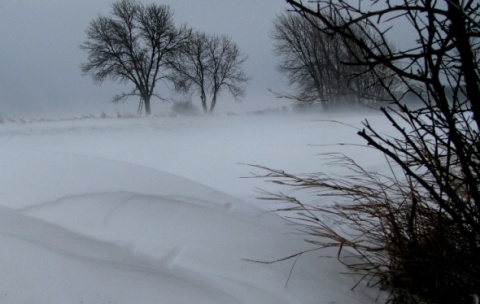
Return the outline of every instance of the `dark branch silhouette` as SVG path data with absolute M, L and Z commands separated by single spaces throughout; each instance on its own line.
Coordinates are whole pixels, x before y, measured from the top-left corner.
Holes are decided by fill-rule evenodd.
M 394 129 L 394 134 L 386 135 L 367 121 L 358 133 L 373 148 L 384 154 L 392 170 L 389 176 L 367 171 L 347 157 L 330 154 L 333 163 L 351 170 L 351 174 L 344 177 L 332 177 L 322 173 L 300 176 L 262 167 L 269 172 L 266 176 L 283 185 L 316 190 L 321 197 L 342 198 L 342 202 L 327 207 L 304 204 L 294 198 L 279 194 L 269 198 L 291 203 L 282 211 L 293 212 L 296 220 L 302 223 L 306 232 L 312 237 L 308 241 L 320 247 L 338 247 L 340 252 L 348 247 L 360 257 L 360 262 L 345 261 L 347 265 L 392 292 L 390 303 L 471 303 L 471 295 L 477 300 L 480 293 L 480 75 L 480 2 L 472 0 L 449 0 L 351 1 L 324 0 L 304 2 L 297 0 L 285 0 L 292 6 L 292 13 L 300 16 L 318 31 L 326 35 L 342 37 L 355 52 L 353 66 L 359 66 L 370 72 L 391 97 L 392 105 L 381 110 Z M 388 43 L 392 30 L 401 24 L 413 40 L 394 47 Z M 383 72 L 400 81 L 405 90 L 404 94 L 396 95 L 389 77 L 385 78 Z M 329 222 L 339 222 L 348 227 L 348 232 L 330 226 Z M 415 103 L 406 103 L 413 96 Z

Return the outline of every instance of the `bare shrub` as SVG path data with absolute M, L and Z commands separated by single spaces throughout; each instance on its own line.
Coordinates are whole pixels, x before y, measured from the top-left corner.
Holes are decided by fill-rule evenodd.
M 321 174 L 302 177 L 266 168 L 269 177 L 279 184 L 302 188 L 315 189 L 320 195 L 343 201 L 328 207 L 306 205 L 296 199 L 282 195 L 272 195 L 269 199 L 284 200 L 293 205 L 283 210 L 294 213 L 313 238 L 309 241 L 323 247 L 351 248 L 361 258 L 360 262 L 346 261 L 348 266 L 392 291 L 391 303 L 471 303 L 471 296 L 477 299 L 480 292 L 480 37 L 480 7 L 477 1 L 374 1 L 369 5 L 363 5 L 359 2 L 320 0 L 314 5 L 295 0 L 287 0 L 294 12 L 316 25 L 316 30 L 326 34 L 340 36 L 356 47 L 355 62 L 347 63 L 369 68 L 375 78 L 389 93 L 392 99 L 392 106 L 380 109 L 396 132 L 387 136 L 365 120 L 363 129 L 358 133 L 370 146 L 384 154 L 392 169 L 392 174 L 383 175 L 366 171 L 349 158 L 334 156 L 335 164 L 351 170 L 351 174 L 344 177 L 331 177 Z M 408 27 L 415 46 L 401 45 L 395 49 L 388 42 L 389 31 L 400 21 Z M 396 95 L 391 79 L 400 80 L 405 90 L 403 95 Z M 414 96 L 418 101 L 414 108 L 404 102 L 404 96 Z M 324 220 L 330 216 L 340 226 L 332 227 Z M 375 73 L 378 66 L 385 68 L 385 75 Z M 361 30 L 364 35 L 358 35 L 354 30 Z
M 176 101 L 178 102 L 174 102 L 171 108 L 172 113 L 180 115 L 191 116 L 200 114 L 199 113 L 199 109 L 190 101 Z
M 311 190 L 322 199 L 323 204 L 306 204 L 294 197 L 282 194 L 267 193 L 262 199 L 289 203 L 286 207 L 277 210 L 299 225 L 308 236 L 306 241 L 319 247 L 318 249 L 334 247 L 338 249 L 338 259 L 361 276 L 361 280 L 367 280 L 370 286 L 378 286 L 392 292 L 389 303 L 469 303 L 470 296 L 478 291 L 480 262 L 479 253 L 469 248 L 467 237 L 458 229 L 457 224 L 448 214 L 439 207 L 416 181 L 410 178 L 402 179 L 397 178 L 393 169 L 389 175 L 366 171 L 352 159 L 340 154 L 328 154 L 330 165 L 348 169 L 350 173 L 343 178 L 334 177 L 321 173 L 305 175 L 293 174 L 261 166 L 254 166 L 268 172 L 264 177 L 277 184 L 285 186 Z

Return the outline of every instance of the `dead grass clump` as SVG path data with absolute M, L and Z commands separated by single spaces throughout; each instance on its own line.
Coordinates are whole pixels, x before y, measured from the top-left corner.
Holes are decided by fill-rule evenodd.
M 464 226 L 438 205 L 426 191 L 412 179 L 408 178 L 401 180 L 393 174 L 389 176 L 365 170 L 351 159 L 341 154 L 327 154 L 333 165 L 349 169 L 351 174 L 342 178 L 329 176 L 321 173 L 313 175 L 296 175 L 260 166 L 254 166 L 268 172 L 263 176 L 276 184 L 305 189 L 315 190 L 315 194 L 322 198 L 321 204 L 305 204 L 296 198 L 282 194 L 268 193 L 263 199 L 287 202 L 288 206 L 279 210 L 300 226 L 308 236 L 307 241 L 321 248 L 333 247 L 338 248 L 338 259 L 357 273 L 372 286 L 378 286 L 391 292 L 390 303 L 470 303 L 472 294 L 480 293 L 480 238 L 477 234 L 473 244 L 471 238 L 471 232 L 464 231 Z M 325 199 L 329 199 L 333 203 L 325 207 Z

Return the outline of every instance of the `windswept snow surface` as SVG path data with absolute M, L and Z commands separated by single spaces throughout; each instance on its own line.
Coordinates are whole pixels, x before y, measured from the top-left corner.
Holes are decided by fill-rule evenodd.
M 379 156 L 351 146 L 331 146 L 338 143 L 362 144 L 355 134 L 355 130 L 345 125 L 323 120 L 332 119 L 360 126 L 361 117 L 343 114 L 332 117 L 290 115 L 268 116 L 153 117 L 140 119 L 89 119 L 23 122 L 5 122 L 0 125 L 0 303 L 238 303 L 372 303 L 378 295 L 378 290 L 363 288 L 350 290 L 358 278 L 343 273 L 347 271 L 333 258 L 318 257 L 335 253 L 318 251 L 302 255 L 293 267 L 293 260 L 270 264 L 255 263 L 248 260 L 271 261 L 311 248 L 285 219 L 267 210 L 272 207 L 258 200 L 256 188 L 274 191 L 279 189 L 261 179 L 245 178 L 262 171 L 242 164 L 257 164 L 291 171 L 296 173 L 323 170 L 318 153 L 336 151 L 345 152 L 375 170 Z

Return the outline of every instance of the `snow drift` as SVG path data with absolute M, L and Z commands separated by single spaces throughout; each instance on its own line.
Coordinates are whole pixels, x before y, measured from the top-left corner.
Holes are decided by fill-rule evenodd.
M 315 252 L 303 255 L 292 268 L 293 261 L 269 264 L 256 263 L 249 260 L 272 261 L 310 248 L 287 222 L 255 201 L 254 187 L 267 188 L 260 180 L 239 179 L 249 175 L 249 168 L 238 163 L 254 163 L 305 170 L 311 166 L 318 148 L 310 145 L 318 134 L 319 122 L 300 116 L 269 119 L 255 116 L 227 117 L 159 118 L 122 120 L 114 119 L 96 119 L 0 125 L 0 207 L 0 241 L 2 248 L 0 255 L 0 303 L 371 303 L 377 295 L 377 291 L 359 288 L 354 291 L 350 290 L 358 278 L 343 274 L 345 270 L 334 258 L 318 258 L 329 252 Z M 338 134 L 353 134 L 344 141 L 357 141 L 351 129 L 339 127 L 337 135 L 328 135 L 326 140 L 333 144 Z

